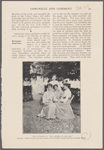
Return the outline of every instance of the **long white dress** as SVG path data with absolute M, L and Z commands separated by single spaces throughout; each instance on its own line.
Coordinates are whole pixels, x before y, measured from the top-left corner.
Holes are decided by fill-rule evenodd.
M 62 98 L 61 98 L 59 103 L 56 103 L 56 114 L 57 118 L 64 119 L 71 119 L 75 118 L 73 111 L 70 105 L 71 99 L 70 100 L 71 96 L 71 92 L 68 88 L 67 90 L 65 90 L 63 95 Z
M 37 115 L 40 117 L 47 117 L 48 119 L 53 118 L 57 117 L 56 116 L 55 112 L 56 108 L 56 106 L 54 102 L 53 103 L 54 97 L 54 92 L 52 91 L 46 91 L 43 96 L 43 107 L 40 114 Z
M 35 79 L 31 79 L 32 92 L 32 96 L 34 100 L 35 98 L 36 94 L 35 90 L 36 92 L 36 80 Z

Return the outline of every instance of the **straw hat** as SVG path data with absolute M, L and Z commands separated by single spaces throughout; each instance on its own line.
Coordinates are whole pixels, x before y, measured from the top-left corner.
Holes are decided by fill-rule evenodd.
M 63 85 L 70 85 L 71 84 L 69 79 L 65 79 L 63 82 Z

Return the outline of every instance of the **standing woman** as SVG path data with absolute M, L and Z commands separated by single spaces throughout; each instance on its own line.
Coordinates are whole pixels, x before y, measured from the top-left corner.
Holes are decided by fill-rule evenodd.
M 32 92 L 31 91 L 33 99 L 35 99 L 36 94 L 35 90 L 36 90 L 35 84 L 36 86 L 36 78 L 34 77 L 35 78 L 31 78 L 31 82 Z
M 62 119 L 71 119 L 75 118 L 73 111 L 70 105 L 72 98 L 70 97 L 72 97 L 70 89 L 70 84 L 68 83 L 64 83 L 64 90 L 63 95 L 60 100 L 60 102 L 56 103 L 56 110 L 57 114 L 56 112 L 56 117 Z
M 49 81 L 48 77 L 45 77 L 44 80 L 43 84 L 44 82 L 44 91 L 45 93 L 47 91 L 48 79 Z
M 57 80 L 57 76 L 54 74 L 52 77 L 52 81 L 48 82 L 51 84 L 53 85 L 51 86 L 58 85 L 58 89 L 61 90 L 59 83 Z

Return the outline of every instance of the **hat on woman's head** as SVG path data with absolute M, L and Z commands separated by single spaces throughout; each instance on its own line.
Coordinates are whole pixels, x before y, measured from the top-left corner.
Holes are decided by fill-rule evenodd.
M 65 79 L 63 83 L 63 85 L 66 85 L 69 89 L 71 86 L 69 79 Z
M 63 84 L 68 84 L 69 85 L 70 84 L 70 80 L 69 79 L 65 79 L 63 82 Z

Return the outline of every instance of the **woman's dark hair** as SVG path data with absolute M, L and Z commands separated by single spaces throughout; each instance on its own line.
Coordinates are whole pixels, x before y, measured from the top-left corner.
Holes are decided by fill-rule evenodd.
M 48 83 L 51 81 L 49 78 Z
M 53 87 L 54 90 L 56 85 L 58 88 L 58 86 L 56 83 Z
M 52 87 L 52 84 L 48 83 L 50 84 L 47 84 L 47 87 L 50 86 Z

